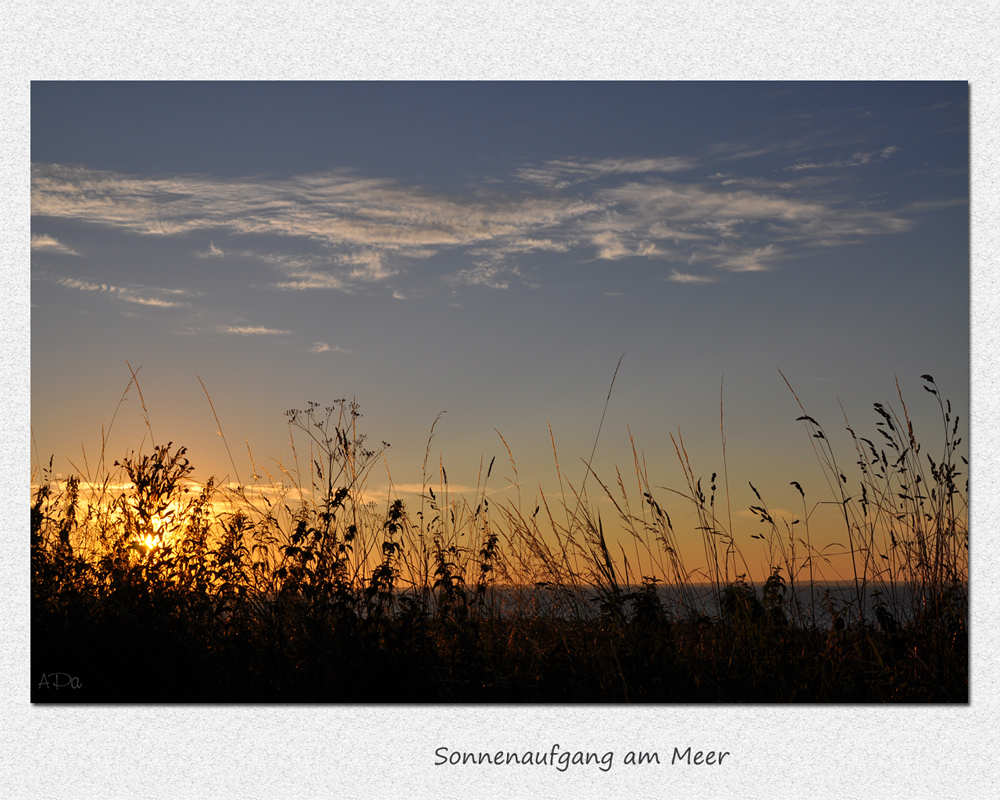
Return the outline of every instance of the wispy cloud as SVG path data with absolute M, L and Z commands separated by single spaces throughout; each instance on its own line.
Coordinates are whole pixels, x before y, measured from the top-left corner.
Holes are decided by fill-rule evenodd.
M 261 326 L 226 326 L 218 326 L 216 330 L 222 333 L 242 335 L 287 335 L 291 332 L 287 330 L 269 328 Z
M 341 260 L 351 266 L 349 275 L 354 280 L 369 282 L 378 282 L 397 273 L 385 266 L 382 253 L 374 251 L 369 251 L 345 256 Z
M 859 203 L 849 204 L 841 197 L 819 198 L 775 191 L 734 190 L 722 189 L 712 184 L 678 184 L 659 180 L 629 183 L 600 191 L 596 197 L 615 211 L 586 223 L 598 258 L 617 259 L 632 255 L 656 256 L 732 271 L 759 269 L 788 246 L 825 247 L 848 244 L 867 237 L 908 230 L 913 222 L 902 214 L 868 208 Z
M 393 485 L 380 490 L 376 489 L 376 495 L 384 500 L 386 493 L 390 490 L 399 494 L 406 494 L 421 495 L 426 494 L 428 488 L 433 490 L 437 484 L 424 485 L 417 483 L 402 483 Z M 447 488 L 448 492 L 457 495 L 474 495 L 481 491 L 481 487 L 466 485 L 448 483 Z M 487 492 L 488 496 L 496 492 Z
M 679 272 L 674 268 L 669 275 L 668 280 L 674 282 L 692 284 L 714 283 L 717 279 L 712 277 Z
M 855 152 L 850 158 L 825 162 L 800 162 L 784 168 L 787 171 L 794 171 L 824 169 L 862 166 L 887 159 L 901 149 L 895 146 L 890 146 L 876 152 Z
M 167 308 L 172 307 L 185 306 L 189 303 L 163 299 L 162 294 L 172 295 L 187 294 L 180 290 L 144 290 L 107 284 L 100 284 L 72 278 L 60 278 L 55 281 L 66 288 L 82 291 L 102 293 L 122 301 L 147 306 Z
M 328 271 L 330 264 L 330 259 L 291 257 L 285 257 L 269 254 L 263 258 L 287 278 L 272 284 L 278 289 L 300 291 L 330 289 L 350 291 L 350 282 L 343 275 Z
M 32 213 L 37 216 L 70 217 L 153 235 L 166 235 L 217 228 L 239 233 L 275 234 L 307 238 L 333 246 L 376 247 L 386 251 L 411 249 L 418 252 L 445 246 L 474 244 L 550 226 L 594 210 L 591 204 L 572 198 L 518 198 L 486 194 L 469 197 L 448 197 L 417 187 L 406 187 L 383 179 L 365 179 L 342 173 L 326 173 L 273 181 L 265 180 L 226 181 L 199 176 L 145 178 L 57 165 L 34 165 L 32 177 Z
M 772 244 L 762 248 L 758 248 L 748 251 L 741 251 L 722 257 L 719 263 L 720 267 L 733 272 L 750 272 L 767 271 L 781 251 Z
M 79 254 L 71 248 L 61 243 L 53 237 L 45 234 L 32 234 L 30 244 L 32 250 L 44 251 L 68 255 L 78 256 Z
M 279 179 L 252 178 L 231 180 L 201 176 L 146 177 L 48 164 L 32 166 L 32 213 L 37 217 L 71 218 L 151 236 L 173 236 L 217 230 L 216 237 L 234 234 L 267 236 L 263 259 L 277 272 L 276 280 L 259 285 L 285 290 L 335 290 L 356 293 L 412 270 L 441 269 L 431 260 L 446 251 L 463 255 L 472 266 L 450 267 L 444 284 L 508 289 L 513 281 L 527 282 L 523 258 L 544 253 L 601 261 L 643 258 L 687 266 L 678 275 L 695 276 L 689 267 L 725 271 L 751 271 L 772 268 L 792 249 L 838 246 L 909 229 L 914 222 L 906 211 L 882 211 L 837 191 L 834 177 L 817 175 L 784 182 L 711 171 L 709 161 L 686 157 L 599 159 L 570 158 L 519 167 L 513 177 L 516 189 L 506 193 L 497 183 L 464 193 L 450 193 L 342 172 L 330 172 Z M 877 151 L 859 150 L 843 161 L 802 161 L 788 169 L 800 172 L 832 166 L 857 166 L 890 158 L 899 148 L 887 147 Z M 705 165 L 709 179 L 679 181 L 672 176 Z M 198 257 L 223 259 L 229 250 L 212 241 Z M 718 151 L 716 159 L 748 156 L 748 148 L 733 145 Z M 59 246 L 40 237 L 37 248 Z M 284 239 L 295 254 L 281 252 Z
M 350 354 L 349 350 L 336 346 L 332 346 L 325 342 L 315 342 L 310 349 L 310 352 L 317 354 L 328 352 L 334 352 L 346 354 Z
M 699 165 L 696 160 L 684 157 L 663 157 L 661 158 L 624 158 L 595 160 L 573 159 L 547 161 L 538 166 L 526 166 L 517 171 L 516 178 L 521 181 L 533 183 L 556 189 L 562 189 L 577 183 L 593 180 L 613 175 L 669 173 L 689 170 Z
M 196 252 L 195 255 L 201 258 L 222 258 L 225 254 L 223 250 L 215 245 L 214 242 L 210 242 L 208 250 L 204 251 Z
M 461 270 L 452 277 L 450 281 L 453 285 L 483 286 L 487 288 L 498 290 L 505 290 L 510 288 L 509 277 L 519 275 L 518 269 L 497 264 L 481 263 L 473 267 Z

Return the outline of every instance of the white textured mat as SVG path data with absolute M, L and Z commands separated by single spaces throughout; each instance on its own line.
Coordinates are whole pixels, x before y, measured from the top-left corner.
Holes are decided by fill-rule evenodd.
M 985 797 L 994 795 L 999 768 L 997 727 L 997 548 L 992 536 L 1000 503 L 989 487 L 998 469 L 997 287 L 998 84 L 997 5 L 981 0 L 951 5 L 934 2 L 672 0 L 668 2 L 372 2 L 114 3 L 4 0 L 0 38 L 0 117 L 2 332 L 1 496 L 0 621 L 0 784 L 4 796 L 57 798 L 360 797 L 564 798 L 609 797 Z M 32 707 L 28 701 L 28 524 L 30 367 L 29 234 L 29 88 L 31 79 L 180 79 L 540 79 L 954 79 L 971 81 L 972 225 L 972 650 L 971 704 L 957 707 L 542 707 Z M 534 765 L 436 765 L 435 750 L 550 751 L 557 743 L 561 751 L 614 752 L 611 769 L 571 764 L 566 770 Z M 721 766 L 670 765 L 673 748 L 730 752 Z M 659 752 L 660 764 L 626 765 L 628 751 Z

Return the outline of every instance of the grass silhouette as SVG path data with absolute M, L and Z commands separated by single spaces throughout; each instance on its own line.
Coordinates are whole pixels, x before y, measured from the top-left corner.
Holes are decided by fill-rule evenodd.
M 213 479 L 197 484 L 184 447 L 154 446 L 151 453 L 131 452 L 107 467 L 103 451 L 95 472 L 54 481 L 51 461 L 33 477 L 31 520 L 33 702 L 611 702 L 968 702 L 968 482 L 960 483 L 958 420 L 927 374 L 924 387 L 939 403 L 945 437 L 940 459 L 921 453 L 900 391 L 900 414 L 878 403 L 874 439 L 857 436 L 847 421 L 858 478 L 849 480 L 823 427 L 803 410 L 800 418 L 840 510 L 851 571 L 846 589 L 819 579 L 825 554 L 811 545 L 807 494 L 793 481 L 802 498 L 801 522 L 777 521 L 754 486 L 759 533 L 738 537 L 732 527 L 723 431 L 725 513 L 716 507 L 717 473 L 707 481 L 694 474 L 680 432 L 672 438 L 687 486 L 677 491 L 696 511 L 708 572 L 687 568 L 670 518 L 655 495 L 633 442 L 636 493 L 616 473 L 615 491 L 588 467 L 587 476 L 616 510 L 619 538 L 633 545 L 635 557 L 617 556 L 593 501 L 562 474 L 553 440 L 560 499 L 544 497 L 529 515 L 515 502 L 493 503 L 486 490 L 494 463 L 481 470 L 472 502 L 454 495 L 442 462 L 431 481 L 425 455 L 419 506 L 411 509 L 392 491 L 374 503 L 365 485 L 388 445 L 372 447 L 359 428 L 360 406 L 345 399 L 286 412 L 288 425 L 301 438 L 290 469 L 279 464 L 274 476 L 254 463 L 252 481 L 220 488 Z M 767 554 L 768 578 L 753 584 L 743 550 L 753 542 Z M 80 688 L 53 691 L 43 677 L 58 671 L 80 677 Z

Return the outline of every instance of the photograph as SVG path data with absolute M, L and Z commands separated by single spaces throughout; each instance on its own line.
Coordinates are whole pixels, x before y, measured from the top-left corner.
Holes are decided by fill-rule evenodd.
M 970 85 L 967 80 L 645 81 L 150 81 L 32 80 L 30 88 L 30 536 L 30 700 L 33 708 L 55 704 L 433 704 L 448 706 L 970 705 Z M 576 764 L 600 770 L 603 750 L 471 748 L 441 740 L 430 764 Z

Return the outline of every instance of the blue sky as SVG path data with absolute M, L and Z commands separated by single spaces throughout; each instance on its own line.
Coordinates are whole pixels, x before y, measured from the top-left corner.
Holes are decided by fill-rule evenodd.
M 964 82 L 860 83 L 107 83 L 65 82 L 32 85 L 32 463 L 52 456 L 63 475 L 94 458 L 133 368 L 137 367 L 154 439 L 187 445 L 199 477 L 248 478 L 250 456 L 268 468 L 291 457 L 284 410 L 347 396 L 360 402 L 365 432 L 392 445 L 386 456 L 396 486 L 416 488 L 431 425 L 442 410 L 431 450 L 457 488 L 475 486 L 480 462 L 499 457 L 494 489 L 515 497 L 500 431 L 515 456 L 524 505 L 557 486 L 548 426 L 552 428 L 563 472 L 578 485 L 595 439 L 612 375 L 623 353 L 593 465 L 609 483 L 632 468 L 630 430 L 656 486 L 684 488 L 669 435 L 680 429 L 697 473 L 722 472 L 719 402 L 723 375 L 728 467 L 735 512 L 748 507 L 751 480 L 774 509 L 794 509 L 796 479 L 817 499 L 826 499 L 798 407 L 777 370 L 787 376 L 812 417 L 840 433 L 845 411 L 856 429 L 871 430 L 873 401 L 896 405 L 896 376 L 917 427 L 936 451 L 940 425 L 918 376 L 931 373 L 964 420 L 968 418 L 968 87 Z M 117 416 L 107 443 L 112 459 L 140 446 L 145 426 L 133 391 Z M 230 460 L 197 376 L 210 393 L 235 461 Z M 371 477 L 374 489 L 388 484 L 384 471 Z M 837 444 L 850 461 L 846 433 Z

